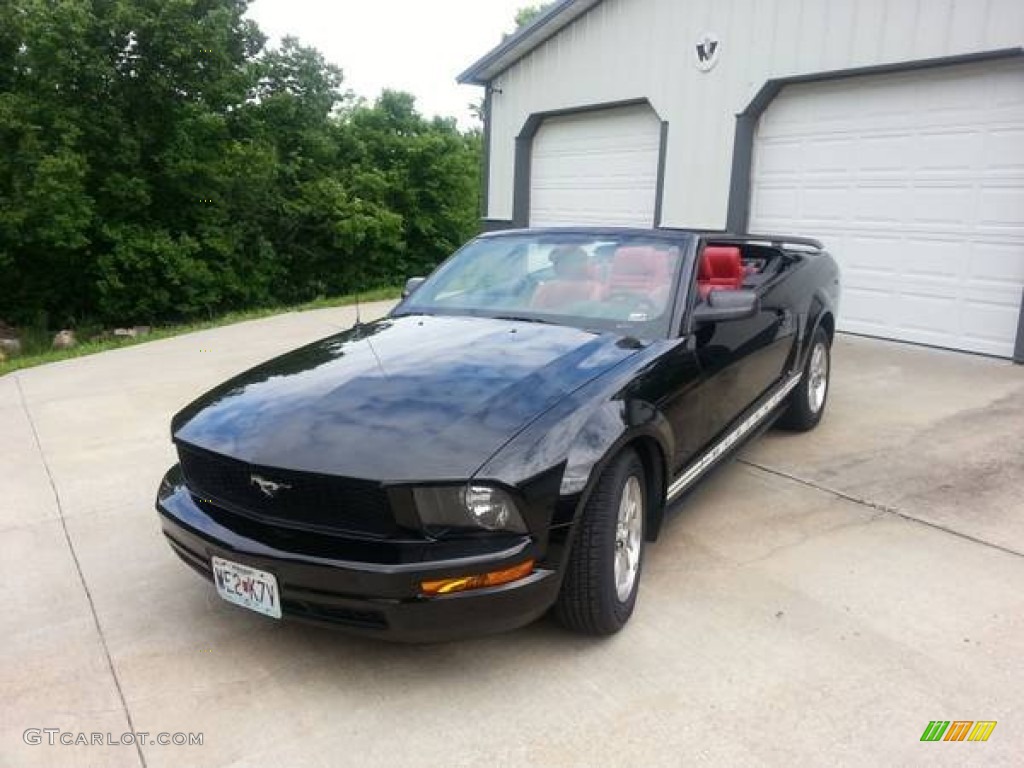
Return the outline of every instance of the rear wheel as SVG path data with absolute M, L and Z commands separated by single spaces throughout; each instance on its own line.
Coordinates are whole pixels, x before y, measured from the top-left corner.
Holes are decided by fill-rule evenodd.
M 789 396 L 787 409 L 778 421 L 781 426 L 796 431 L 807 431 L 814 428 L 821 420 L 827 401 L 831 367 L 829 338 L 825 330 L 819 327 L 813 336 L 810 350 L 801 381 Z
M 644 549 L 644 536 L 647 498 L 644 468 L 635 450 L 627 450 L 614 459 L 601 476 L 583 511 L 570 554 L 562 589 L 555 607 L 555 616 L 564 626 L 575 631 L 596 635 L 611 635 L 623 627 L 632 614 L 636 601 Z

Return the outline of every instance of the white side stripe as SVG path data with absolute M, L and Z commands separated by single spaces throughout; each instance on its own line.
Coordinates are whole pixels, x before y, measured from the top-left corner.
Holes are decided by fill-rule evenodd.
M 668 488 L 667 500 L 671 501 L 694 482 L 747 434 L 768 417 L 771 413 L 799 383 L 803 373 L 797 373 L 791 377 L 762 405 L 746 419 L 714 445 L 675 480 Z

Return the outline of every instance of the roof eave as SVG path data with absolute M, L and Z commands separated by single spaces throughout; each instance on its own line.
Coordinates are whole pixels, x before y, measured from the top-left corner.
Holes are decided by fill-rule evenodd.
M 486 85 L 496 77 L 532 51 L 599 2 L 601 0 L 562 0 L 553 5 L 527 26 L 519 30 L 474 63 L 456 78 L 459 84 Z

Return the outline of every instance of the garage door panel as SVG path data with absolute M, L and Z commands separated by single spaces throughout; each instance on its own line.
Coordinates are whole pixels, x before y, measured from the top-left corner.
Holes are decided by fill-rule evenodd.
M 563 196 L 564 204 L 557 208 L 550 206 L 543 211 L 544 218 L 535 226 L 556 226 L 570 224 L 584 224 L 609 225 L 608 216 L 602 211 L 613 207 L 618 218 L 628 217 L 637 222 L 648 214 L 642 206 L 638 206 L 635 198 L 630 191 L 601 188 L 581 192 L 577 190 L 566 190 L 574 193 Z
M 762 147 L 761 162 L 761 169 L 765 180 L 776 180 L 778 176 L 785 177 L 794 175 L 799 167 L 802 144 L 798 139 L 778 139 L 776 140 L 766 141 Z
M 912 278 L 944 278 L 955 281 L 961 281 L 965 271 L 964 264 L 964 245 L 957 240 L 913 239 L 900 240 L 892 256 L 894 263 L 902 265 L 903 275 Z
M 917 171 L 941 171 L 972 175 L 975 156 L 983 147 L 985 134 L 968 128 L 959 128 L 942 132 L 921 132 L 913 139 L 907 138 L 904 145 L 907 151 L 903 156 L 903 164 L 910 157 L 912 168 Z
M 1024 225 L 1024 188 L 1016 187 L 986 187 L 981 190 L 981 208 L 980 223 L 996 227 L 1005 227 L 1016 231 Z
M 797 209 L 798 203 L 798 197 L 797 190 L 793 187 L 771 187 L 766 185 L 761 189 L 760 204 L 761 213 L 759 226 L 753 229 L 763 231 L 771 231 L 773 227 L 779 224 L 787 224 L 793 220 L 792 215 Z
M 836 174 L 841 178 L 845 177 L 847 164 L 842 161 L 842 157 L 857 150 L 855 143 L 848 139 L 838 138 L 816 143 L 801 142 L 798 152 L 798 166 L 813 174 L 821 176 L 829 176 Z
M 891 182 L 884 185 L 872 186 L 861 184 L 848 191 L 843 199 L 834 201 L 837 206 L 849 205 L 851 196 L 854 216 L 853 223 L 862 224 L 874 223 L 890 226 L 901 220 L 901 210 L 908 195 L 906 184 Z
M 964 340 L 970 343 L 973 350 L 989 354 L 1002 355 L 1000 351 L 1005 334 L 1016 328 L 1018 320 L 1016 309 L 986 304 L 977 304 L 971 303 L 965 306 L 966 310 L 962 319 Z
M 763 116 L 755 139 L 750 226 L 751 231 L 786 231 L 820 237 L 841 263 L 844 294 L 839 327 L 843 330 L 1007 356 L 1013 353 L 1024 278 L 1024 66 L 1015 61 L 929 69 L 925 71 L 785 87 Z
M 961 297 L 962 291 L 959 281 L 954 278 L 938 276 L 920 276 L 903 282 L 912 283 L 912 288 L 901 290 L 900 295 L 908 299 L 908 303 L 903 309 L 903 314 L 909 317 L 908 322 L 913 328 L 920 324 L 912 320 L 917 312 L 909 302 L 919 300 L 931 303 L 938 301 L 937 307 L 944 307 L 948 314 L 951 304 Z
M 973 245 L 968 276 L 973 281 L 985 281 L 1003 284 L 1012 288 L 1024 282 L 1024 260 L 1020 256 L 1020 247 L 1015 244 L 977 243 Z
M 989 133 L 984 151 L 984 159 L 985 167 L 997 174 L 1001 172 L 1017 173 L 1024 172 L 1024 127 L 1016 129 L 995 130 Z
M 619 108 L 546 119 L 534 136 L 531 157 L 530 223 L 534 226 L 557 226 L 581 224 L 652 226 L 654 219 L 660 139 L 660 122 L 648 106 Z
M 851 166 L 849 158 L 854 151 L 857 155 L 856 168 L 862 171 L 901 171 L 905 166 L 908 153 L 914 150 L 913 144 L 908 137 L 902 134 L 868 137 L 860 141 L 846 140 L 842 148 L 846 156 L 835 156 L 835 162 L 844 172 L 849 173 Z M 818 146 L 818 142 L 811 142 L 811 146 Z M 810 162 L 814 162 L 813 153 L 810 157 Z
M 794 193 L 799 200 L 798 210 L 802 219 L 828 225 L 843 221 L 847 214 L 844 210 L 845 203 L 848 196 L 846 187 L 826 186 L 809 186 L 803 189 L 794 189 Z
M 945 225 L 955 224 L 968 226 L 975 217 L 976 190 L 972 187 L 961 186 L 951 182 L 945 182 L 941 184 L 917 184 L 912 188 L 908 188 L 905 192 L 909 199 L 909 215 L 916 224 Z
M 894 276 L 898 274 L 901 252 L 905 245 L 899 238 L 877 238 L 851 237 L 846 239 L 849 246 L 846 250 L 853 254 L 846 265 L 844 284 L 859 274 L 864 273 L 863 281 L 871 282 L 881 275 Z
M 896 296 L 892 291 L 881 288 L 860 288 L 852 286 L 844 290 L 844 320 L 847 325 L 846 329 L 852 332 L 873 335 L 882 335 L 885 329 L 891 326 L 893 307 Z M 845 307 L 848 302 L 853 307 L 847 312 Z
M 955 291 L 947 292 L 940 292 L 940 295 L 927 295 L 926 288 L 922 286 L 921 290 L 912 295 L 903 295 L 894 308 L 893 319 L 894 323 L 923 335 L 935 337 L 930 343 L 938 343 L 943 336 L 956 332 L 959 323 L 955 314 L 950 312 L 949 298 L 956 298 Z
M 546 159 L 550 163 L 538 163 L 535 180 L 538 184 L 543 181 L 555 186 L 570 188 L 576 186 L 586 190 L 579 182 L 585 180 L 589 181 L 602 180 L 608 185 L 628 183 L 647 179 L 646 173 L 638 172 L 636 154 L 609 150 L 604 152 L 595 151 L 587 153 L 549 155 Z

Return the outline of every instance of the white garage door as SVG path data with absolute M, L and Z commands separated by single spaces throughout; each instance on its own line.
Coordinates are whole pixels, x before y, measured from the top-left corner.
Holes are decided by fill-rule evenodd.
M 530 199 L 530 226 L 554 226 L 584 224 L 651 227 L 654 223 L 660 137 L 660 121 L 648 106 L 639 106 L 594 111 L 544 120 L 533 139 Z
M 841 264 L 843 289 L 839 326 L 846 331 L 1011 357 L 1024 285 L 1024 66 L 1015 61 L 947 67 L 896 75 L 874 76 L 786 87 L 765 112 L 757 130 L 753 172 L 750 231 L 820 236 Z

